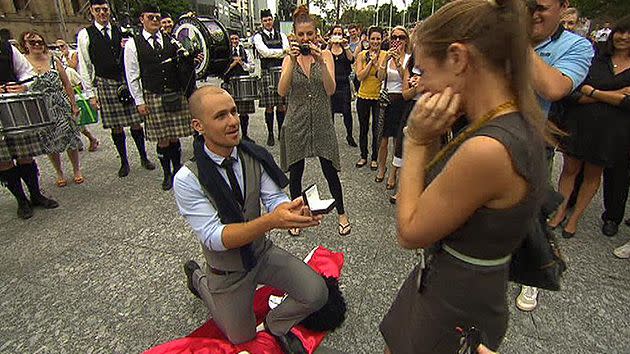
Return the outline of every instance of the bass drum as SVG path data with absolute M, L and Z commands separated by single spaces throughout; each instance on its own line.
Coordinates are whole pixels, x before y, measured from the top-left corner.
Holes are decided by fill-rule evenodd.
M 197 79 L 203 79 L 208 76 L 222 76 L 227 70 L 231 61 L 229 37 L 228 33 L 224 26 L 216 19 L 187 15 L 181 17 L 177 22 L 173 31 L 174 37 L 191 53 L 196 56 L 199 52 L 203 54 L 203 60 L 195 66 L 195 70 Z

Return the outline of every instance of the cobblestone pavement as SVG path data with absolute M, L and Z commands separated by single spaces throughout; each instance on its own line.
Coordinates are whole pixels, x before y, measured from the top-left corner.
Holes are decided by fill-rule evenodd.
M 200 248 L 193 233 L 178 213 L 171 193 L 160 191 L 161 172 L 142 170 L 132 139 L 127 140 L 132 172 L 124 179 L 117 178 L 119 163 L 108 133 L 99 126 L 91 126 L 102 143 L 98 152 L 81 152 L 86 180 L 85 184 L 57 188 L 49 160 L 39 157 L 44 191 L 61 203 L 60 208 L 48 211 L 38 209 L 30 221 L 17 220 L 15 202 L 4 188 L 0 193 L 0 353 L 137 353 L 163 342 L 186 335 L 203 323 L 207 315 L 206 308 L 186 289 L 182 263 L 191 258 L 202 260 Z M 629 239 L 630 229 L 621 225 L 618 237 L 608 238 L 600 234 L 601 197 L 597 196 L 585 216 L 574 239 L 560 241 L 570 265 L 561 293 L 541 292 L 539 309 L 532 313 L 521 313 L 512 306 L 518 289 L 512 284 L 507 294 L 511 311 L 509 331 L 501 349 L 501 353 L 630 353 L 630 262 L 613 258 L 611 250 Z M 384 183 L 377 184 L 369 168 L 355 169 L 358 150 L 345 144 L 341 116 L 336 119 L 342 164 L 341 180 L 353 230 L 349 237 L 338 236 L 336 217 L 328 216 L 319 228 L 306 230 L 299 238 L 291 238 L 284 232 L 270 232 L 274 242 L 300 257 L 318 244 L 347 254 L 342 283 L 349 306 L 348 319 L 342 328 L 327 337 L 322 352 L 381 353 L 384 343 L 378 331 L 378 324 L 415 260 L 413 254 L 398 247 L 395 238 L 395 210 L 388 202 Z M 309 160 L 306 166 L 304 185 L 316 183 L 328 194 L 326 184 L 317 161 Z M 260 109 L 251 119 L 251 136 L 260 143 L 265 141 L 264 118 Z M 192 156 L 190 138 L 183 142 L 185 159 Z M 150 157 L 157 163 L 154 145 L 148 147 Z M 277 145 L 269 150 L 278 158 Z M 69 171 L 69 164 L 64 156 L 64 165 Z

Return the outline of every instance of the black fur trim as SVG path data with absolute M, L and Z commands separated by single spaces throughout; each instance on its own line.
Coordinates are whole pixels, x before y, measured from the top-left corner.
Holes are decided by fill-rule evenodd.
M 341 326 L 345 320 L 346 316 L 347 308 L 345 300 L 339 286 L 338 280 L 333 277 L 323 277 L 329 292 L 327 303 L 320 309 L 310 315 L 299 323 L 307 329 L 319 332 L 332 332 Z

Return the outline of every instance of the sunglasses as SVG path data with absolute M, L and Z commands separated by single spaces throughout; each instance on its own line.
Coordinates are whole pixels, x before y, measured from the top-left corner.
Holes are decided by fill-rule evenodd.
M 146 18 L 151 21 L 160 21 L 161 19 L 161 15 L 155 15 L 145 14 Z
M 393 35 L 389 37 L 393 40 L 397 40 L 402 41 L 402 40 L 406 40 L 409 38 L 405 35 Z
M 27 43 L 32 46 L 43 46 L 45 44 L 43 40 L 28 40 Z

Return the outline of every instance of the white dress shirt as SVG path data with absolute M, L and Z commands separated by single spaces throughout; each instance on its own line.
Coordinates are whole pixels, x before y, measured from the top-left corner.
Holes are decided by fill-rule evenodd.
M 14 69 L 14 73 L 18 81 L 22 81 L 30 78 L 36 76 L 34 69 L 26 57 L 16 48 L 12 46 L 12 57 Z
M 129 89 L 131 94 L 134 99 L 136 106 L 145 104 L 143 93 L 143 89 L 140 74 L 140 69 L 136 44 L 134 40 L 129 40 L 126 44 L 124 50 L 124 54 L 125 72 Z M 142 35 L 153 48 L 155 48 L 155 44 L 151 38 L 152 34 L 143 29 L 142 31 Z M 157 31 L 155 35 L 157 36 L 157 41 L 160 45 L 164 49 L 164 40 L 161 31 Z
M 215 251 L 223 251 L 227 250 L 222 241 L 222 233 L 226 225 L 221 222 L 217 211 L 205 195 L 202 187 L 197 177 L 184 165 L 174 177 L 173 187 L 176 201 L 181 215 L 185 217 L 195 232 L 200 241 L 209 249 Z M 280 204 L 291 201 L 286 195 L 261 166 L 261 175 L 260 196 L 262 203 L 268 212 L 273 212 Z M 234 148 L 230 156 L 238 162 L 233 165 L 235 174 L 242 192 L 244 191 L 243 168 L 236 148 Z M 219 166 L 225 158 L 212 152 L 204 145 L 205 153 Z M 219 167 L 218 171 L 229 186 L 229 181 L 225 169 Z
M 256 49 L 262 58 L 283 58 L 285 55 L 285 50 L 289 50 L 290 46 L 287 36 L 281 32 L 280 34 L 282 41 L 282 49 L 276 48 L 268 48 L 265 44 L 260 33 L 256 33 L 253 38 L 253 43 Z M 271 37 L 274 32 L 263 29 L 264 33 Z
M 92 64 L 89 53 L 89 36 L 85 28 L 78 33 L 77 40 L 77 45 L 79 68 L 79 73 L 82 79 L 82 83 L 84 90 L 85 97 L 90 98 L 95 96 L 93 89 L 92 83 L 95 73 L 93 62 Z M 112 37 L 112 30 L 111 23 L 108 23 L 105 27 L 97 22 L 93 22 L 95 26 L 100 33 L 103 33 L 103 27 L 107 28 L 107 33 L 111 39 Z

